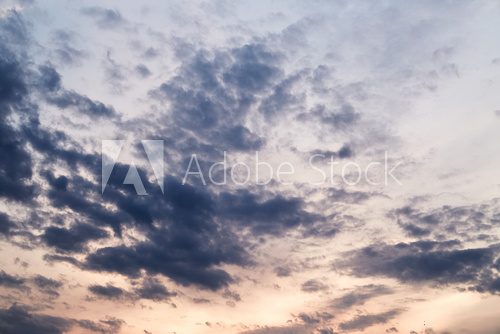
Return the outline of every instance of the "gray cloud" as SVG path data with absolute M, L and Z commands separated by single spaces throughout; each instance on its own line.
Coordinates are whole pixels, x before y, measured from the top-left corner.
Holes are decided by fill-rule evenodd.
M 393 290 L 383 285 L 372 285 L 367 285 L 358 287 L 353 291 L 333 300 L 332 302 L 332 306 L 337 309 L 343 310 L 358 305 L 362 305 L 369 300 L 376 297 L 383 295 L 390 294 L 394 292 Z
M 274 327 L 265 327 L 248 331 L 240 332 L 240 334 L 310 334 L 313 329 L 309 326 L 301 325 L 290 325 L 292 326 Z
M 86 7 L 81 9 L 81 13 L 94 19 L 95 22 L 99 28 L 106 29 L 111 29 L 119 27 L 125 25 L 126 21 L 118 10 L 114 9 L 108 9 L 100 7 L 95 6 L 93 7 Z
M 59 297 L 60 294 L 59 294 L 58 290 L 63 287 L 64 283 L 58 280 L 48 278 L 42 275 L 35 275 L 32 279 L 33 284 L 42 292 L 49 295 L 50 296 L 55 298 Z
M 124 321 L 114 318 L 109 318 L 96 322 L 88 320 L 78 320 L 32 313 L 26 308 L 17 305 L 13 305 L 7 309 L 0 309 L 0 331 L 4 334 L 26 334 L 30 333 L 51 334 L 63 334 L 75 326 L 81 327 L 95 333 L 108 334 L 113 334 L 118 332 Z
M 320 281 L 316 279 L 310 279 L 302 284 L 301 287 L 302 291 L 311 293 L 315 292 L 324 291 L 328 290 L 328 286 Z
M 2 270 L 1 272 L 0 270 L 0 286 L 17 289 L 24 290 L 26 289 L 25 282 L 26 284 L 26 279 L 22 278 L 23 277 L 15 276 L 11 275 Z
M 487 203 L 480 205 L 456 206 L 445 206 L 433 209 L 419 209 L 411 206 L 407 206 L 394 210 L 389 213 L 389 217 L 394 218 L 397 222 L 409 236 L 419 238 L 432 236 L 439 239 L 447 238 L 449 236 L 467 241 L 476 239 L 486 232 L 491 230 L 500 223 L 500 210 L 495 199 Z
M 496 273 L 490 270 L 498 261 L 498 245 L 492 245 L 488 247 L 481 248 L 459 249 L 460 243 L 454 240 L 441 242 L 433 241 L 421 241 L 410 243 L 400 243 L 392 245 L 384 244 L 377 244 L 369 246 L 347 253 L 343 260 L 336 261 L 335 266 L 339 268 L 345 268 L 352 274 L 360 277 L 381 276 L 390 277 L 406 283 L 418 283 L 425 282 L 433 286 L 456 284 L 466 285 L 469 289 L 497 294 L 500 279 Z
M 339 323 L 339 328 L 345 331 L 362 331 L 367 328 L 374 325 L 378 324 L 382 324 L 386 323 L 400 314 L 403 310 L 396 309 L 376 314 L 359 315 L 350 320 L 343 322 Z

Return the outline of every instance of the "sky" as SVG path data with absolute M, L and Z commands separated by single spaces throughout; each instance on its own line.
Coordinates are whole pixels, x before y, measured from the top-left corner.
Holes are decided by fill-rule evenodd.
M 473 334 L 500 334 L 500 68 L 500 3 L 496 1 L 140 1 L 84 1 L 0 0 L 0 334 L 116 333 L 127 334 L 338 334 L 342 333 Z

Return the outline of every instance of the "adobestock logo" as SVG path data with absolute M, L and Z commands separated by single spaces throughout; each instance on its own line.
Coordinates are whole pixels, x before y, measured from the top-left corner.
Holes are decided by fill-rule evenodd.
M 141 140 L 142 147 L 146 153 L 148 161 L 156 178 L 158 184 L 162 192 L 164 192 L 164 140 Z M 118 160 L 119 156 L 126 141 L 124 140 L 102 140 L 101 150 L 102 164 L 102 176 L 101 193 L 103 193 L 106 187 L 114 167 Z M 129 184 L 134 186 L 135 190 L 138 195 L 148 195 L 139 174 L 135 163 L 131 161 L 130 166 L 124 179 L 122 184 Z
M 402 185 L 395 172 L 402 162 L 391 162 L 386 151 L 381 161 L 370 161 L 363 165 L 350 161 L 320 154 L 312 155 L 304 169 L 303 163 L 300 170 L 296 172 L 295 165 L 287 161 L 281 161 L 274 159 L 274 164 L 262 160 L 256 150 L 252 162 L 229 159 L 225 150 L 222 160 L 211 164 L 208 168 L 202 169 L 196 154 L 191 154 L 189 162 L 184 170 L 182 182 L 183 186 L 189 181 L 200 182 L 204 185 L 222 186 L 226 185 L 243 186 L 253 185 L 264 186 L 272 182 L 284 185 L 292 185 L 296 180 L 300 183 L 307 182 L 313 185 L 339 185 L 354 186 L 360 184 L 365 184 L 375 186 L 388 186 L 390 182 Z M 140 143 L 144 150 L 150 167 L 162 192 L 164 193 L 164 140 L 141 140 Z M 103 194 L 114 168 L 127 141 L 123 140 L 102 140 L 102 186 L 101 191 Z M 133 185 L 138 196 L 148 195 L 135 163 L 131 160 L 122 184 Z

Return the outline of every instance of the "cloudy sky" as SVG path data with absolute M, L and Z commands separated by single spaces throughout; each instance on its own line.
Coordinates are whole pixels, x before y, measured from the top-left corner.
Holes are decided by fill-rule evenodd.
M 331 334 L 337 333 L 500 334 L 500 42 L 500 3 L 496 1 L 168 1 L 0 1 L 0 334 L 56 333 Z

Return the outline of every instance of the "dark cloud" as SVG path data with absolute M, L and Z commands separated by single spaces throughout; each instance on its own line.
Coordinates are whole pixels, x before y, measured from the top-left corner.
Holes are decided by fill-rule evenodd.
M 222 296 L 227 299 L 229 299 L 235 302 L 237 302 L 241 301 L 241 297 L 239 293 L 227 289 L 223 292 Z
M 278 234 L 301 225 L 312 224 L 317 217 L 302 210 L 302 202 L 298 199 L 289 199 L 277 196 L 264 200 L 249 192 L 225 193 L 215 196 L 204 190 L 187 185 L 182 185 L 173 178 L 167 178 L 165 195 L 156 193 L 146 199 L 136 196 L 125 196 L 118 190 L 120 182 L 112 178 L 103 198 L 116 204 L 122 211 L 113 215 L 121 215 L 120 224 L 146 222 L 148 240 L 133 245 L 102 248 L 87 257 L 85 267 L 89 269 L 118 272 L 131 277 L 137 277 L 142 269 L 146 269 L 152 274 L 162 274 L 183 285 L 195 284 L 214 289 L 225 286 L 233 280 L 224 270 L 210 268 L 221 263 L 245 265 L 251 261 L 235 236 L 227 229 L 223 233 L 215 221 L 235 222 L 259 234 L 265 233 Z M 82 199 L 89 196 L 72 194 L 71 183 L 53 177 L 48 179 L 54 188 L 52 196 L 55 206 L 66 205 L 74 210 L 101 221 L 105 211 L 98 209 L 101 205 L 88 202 Z M 150 225 L 153 220 L 168 222 L 168 229 L 162 225 L 154 228 Z M 75 190 L 82 191 L 86 186 L 78 186 Z M 65 232 L 58 228 L 54 228 L 59 232 Z
M 378 244 L 370 246 L 348 253 L 344 259 L 336 262 L 337 268 L 347 268 L 351 274 L 362 277 L 382 276 L 394 278 L 404 283 L 415 283 L 426 282 L 432 285 L 449 285 L 458 284 L 466 285 L 471 289 L 493 293 L 497 293 L 499 276 L 490 270 L 498 256 L 498 245 L 481 248 L 462 249 L 456 248 L 461 244 L 456 241 L 420 241 L 411 243 L 400 243 L 392 245 L 384 244 Z
M 280 195 L 273 196 L 268 199 L 264 196 L 260 196 L 247 190 L 240 190 L 235 193 L 222 193 L 219 197 L 219 210 L 221 215 L 237 224 L 241 224 L 244 228 L 250 228 L 254 234 L 269 234 L 280 235 L 290 229 L 301 227 L 308 228 L 312 227 L 314 223 L 323 219 L 322 217 L 316 214 L 310 213 L 304 210 L 305 202 L 300 198 L 287 198 Z
M 162 301 L 167 300 L 171 297 L 176 296 L 176 293 L 168 291 L 166 288 L 158 279 L 149 277 L 144 279 L 140 286 L 134 290 L 134 291 L 138 298 L 145 299 L 149 299 L 155 301 Z
M 26 279 L 23 278 L 18 276 L 14 276 L 9 274 L 2 270 L 0 272 L 0 286 L 4 286 L 4 287 L 17 289 L 24 290 L 26 289 L 25 282 L 26 284 Z
M 27 39 L 24 24 L 16 12 L 12 12 L 4 20 L 0 20 L 0 196 L 19 201 L 29 201 L 35 196 L 35 187 L 30 182 L 32 175 L 32 159 L 26 148 L 26 143 L 17 129 L 10 123 L 9 116 L 14 111 L 18 111 L 23 114 L 30 112 L 34 108 L 26 103 L 28 89 L 26 81 L 26 75 L 23 65 L 14 53 L 6 47 L 14 40 L 18 42 Z
M 172 297 L 178 295 L 174 292 L 168 291 L 166 287 L 157 279 L 153 277 L 145 277 L 139 285 L 135 286 L 130 292 L 109 283 L 105 285 L 92 285 L 88 287 L 88 290 L 95 296 L 99 298 L 114 300 L 115 299 L 120 299 L 133 301 L 139 299 L 145 299 L 152 300 L 157 302 L 162 301 L 167 301 Z
M 226 286 L 234 280 L 226 271 L 217 268 L 224 263 L 246 265 L 252 261 L 229 226 L 234 222 L 257 235 L 263 234 L 280 235 L 291 229 L 308 228 L 322 217 L 304 210 L 305 204 L 302 199 L 270 194 L 253 194 L 248 191 L 232 193 L 226 192 L 216 195 L 204 189 L 181 185 L 173 177 L 166 180 L 166 194 L 162 194 L 149 183 L 145 172 L 138 170 L 151 196 L 144 198 L 133 196 L 133 189 L 121 184 L 129 166 L 117 164 L 104 194 L 99 202 L 93 200 L 99 188 L 96 184 L 75 174 L 55 177 L 51 172 L 43 173 L 49 185 L 47 195 L 53 207 L 70 209 L 76 218 L 88 220 L 91 224 L 75 223 L 69 227 L 53 226 L 46 227 L 41 239 L 59 251 L 72 252 L 86 251 L 88 242 L 109 237 L 99 226 L 109 225 L 120 238 L 123 225 L 141 229 L 146 235 L 146 240 L 130 245 L 121 245 L 99 249 L 87 255 L 83 263 L 69 256 L 47 255 L 47 261 L 66 261 L 82 268 L 119 273 L 136 278 L 143 269 L 152 274 L 162 274 L 183 285 L 193 284 L 212 289 Z M 162 99 L 173 99 L 181 109 L 173 116 L 176 124 L 187 129 L 193 126 L 193 121 L 200 121 L 204 130 L 215 121 L 213 129 L 205 133 L 205 139 L 218 143 L 227 142 L 238 150 L 257 148 L 263 143 L 241 124 L 256 94 L 270 85 L 279 71 L 274 69 L 266 74 L 261 70 L 278 64 L 279 56 L 260 45 L 248 45 L 243 47 L 214 54 L 212 59 L 200 52 L 181 67 L 179 77 L 164 84 L 154 93 Z M 69 142 L 64 134 L 45 131 L 36 121 L 25 128 L 25 133 L 35 149 L 45 154 L 45 158 L 51 162 L 58 160 L 64 161 L 73 169 L 78 166 L 86 167 L 99 179 L 99 156 L 57 144 Z M 60 75 L 50 65 L 39 67 L 37 86 L 50 102 L 62 108 L 70 107 L 87 110 L 87 114 L 110 114 L 90 102 L 80 95 L 62 88 Z M 202 119 L 190 115 L 188 123 L 184 116 L 202 107 Z M 234 91 L 228 95 L 221 94 L 225 85 L 232 85 Z M 217 104 L 212 116 L 204 107 Z M 194 106 L 185 106 L 199 98 L 202 104 Z M 219 115 L 220 107 L 224 107 L 228 113 Z M 111 211 L 106 208 L 106 203 L 118 209 Z
M 47 65 L 43 65 L 38 67 L 39 74 L 38 81 L 37 85 L 42 91 L 53 92 L 57 91 L 61 89 L 61 77 L 57 71 L 51 66 Z
M 69 108 L 91 117 L 111 117 L 116 116 L 116 112 L 112 106 L 106 105 L 101 102 L 93 100 L 86 96 L 78 93 L 72 90 L 67 90 L 62 87 L 60 74 L 50 65 L 42 65 L 38 67 L 39 75 L 37 82 L 37 86 L 43 94 L 43 98 L 49 103 L 54 105 L 61 109 L 65 109 Z
M 11 221 L 10 217 L 6 214 L 2 212 L 0 212 L 0 234 L 9 235 L 12 229 L 16 227 L 16 225 L 15 223 Z
M 299 91 L 294 91 L 294 86 L 300 82 L 304 78 L 305 74 L 304 72 L 299 72 L 301 73 L 291 75 L 275 85 L 272 89 L 272 93 L 261 101 L 259 108 L 259 111 L 268 117 L 272 117 L 280 114 L 291 113 L 296 108 L 302 106 L 301 102 L 305 99 L 305 95 Z
M 334 187 L 326 189 L 326 193 L 329 202 L 333 201 L 335 203 L 361 204 L 371 198 L 379 195 L 380 194 L 370 192 L 356 191 L 349 191 L 342 188 L 335 188 Z
M 0 126 L 0 190 L 0 196 L 8 198 L 13 200 L 25 202 L 31 200 L 35 195 L 35 186 L 31 184 L 32 170 L 32 159 L 25 147 L 25 143 L 21 138 L 17 132 L 10 127 L 2 120 Z
M 310 279 L 302 284 L 301 287 L 302 291 L 311 293 L 316 292 L 328 290 L 328 286 L 320 281 L 315 279 Z
M 45 254 L 43 258 L 45 261 L 51 264 L 55 262 L 65 262 L 73 265 L 79 267 L 81 266 L 81 263 L 75 258 L 70 256 L 51 254 Z
M 386 323 L 400 314 L 403 310 L 395 309 L 386 312 L 375 314 L 359 315 L 350 320 L 340 323 L 339 326 L 340 329 L 346 331 L 363 331 L 364 329 L 377 324 L 382 324 Z
M 63 208 L 69 208 L 82 217 L 89 219 L 95 224 L 105 224 L 111 227 L 116 233 L 120 234 L 121 228 L 121 224 L 126 224 L 131 221 L 131 217 L 124 212 L 112 212 L 103 206 L 104 202 L 96 202 L 86 199 L 99 190 L 98 185 L 89 182 L 79 176 L 75 176 L 70 180 L 64 176 L 55 178 L 50 172 L 45 175 L 52 189 L 48 190 L 48 197 L 54 207 Z M 74 235 L 75 240 L 80 239 L 80 243 L 72 247 L 68 245 L 67 250 L 71 250 L 78 251 L 77 247 L 84 248 L 85 241 L 103 238 L 107 235 L 104 230 L 81 223 L 77 223 L 73 228 L 85 230 L 84 232 L 89 232 L 81 236 Z M 72 234 L 71 230 L 64 231 L 60 228 L 54 228 L 56 238 L 63 233 Z M 132 197 L 129 201 L 133 203 Z M 126 197 L 122 194 L 121 197 Z
M 37 91 L 42 95 L 44 99 L 63 108 L 74 107 L 83 113 L 93 116 L 114 116 L 114 110 L 75 92 L 62 89 L 60 75 L 49 65 L 39 66 L 38 73 L 29 71 L 29 66 L 26 66 L 17 59 L 16 54 L 2 46 L 0 50 L 0 103 L 2 107 L 0 114 L 1 123 L 0 152 L 0 195 L 18 201 L 30 201 L 37 195 L 36 187 L 31 181 L 33 174 L 33 161 L 31 155 L 27 150 L 26 144 L 29 143 L 36 150 L 46 155 L 47 159 L 61 158 L 74 163 L 76 159 L 85 160 L 89 157 L 74 151 L 60 148 L 58 144 L 69 140 L 63 132 L 52 132 L 42 129 L 39 122 L 37 106 L 31 100 L 29 93 Z M 13 112 L 21 118 L 21 125 L 16 127 L 11 126 L 9 117 Z M 3 30 L 0 38 L 4 39 L 13 32 L 7 33 Z M 28 71 L 37 75 L 27 75 Z M 23 53 L 18 49 L 16 53 Z
M 38 287 L 39 290 L 53 297 L 59 297 L 59 293 L 58 290 L 63 286 L 63 282 L 40 275 L 35 275 L 32 279 L 33 284 Z
M 334 308 L 342 310 L 347 309 L 353 306 L 362 305 L 367 301 L 378 296 L 389 294 L 393 293 L 393 290 L 383 285 L 367 285 L 358 287 L 353 291 L 333 300 L 332 305 Z
M 105 286 L 101 285 L 92 285 L 88 287 L 88 290 L 96 296 L 108 299 L 118 299 L 124 297 L 126 293 L 123 289 L 116 287 L 109 283 Z
M 322 328 L 318 328 L 317 331 L 318 334 L 337 334 L 337 332 L 336 332 L 330 327 L 326 327 Z
M 193 298 L 192 301 L 196 304 L 209 304 L 212 302 L 208 299 L 204 298 Z
M 241 332 L 240 334 L 310 334 L 314 329 L 307 325 L 292 325 L 288 326 L 264 327 L 260 328 Z
M 108 106 L 98 101 L 93 100 L 84 95 L 79 94 L 74 91 L 68 90 L 63 90 L 53 95 L 47 97 L 47 101 L 52 104 L 62 109 L 70 108 L 74 108 L 76 111 L 92 117 L 108 117 L 115 116 L 116 113 L 112 106 Z
M 4 334 L 28 334 L 32 333 L 49 334 L 63 334 L 72 327 L 72 321 L 64 318 L 35 314 L 31 313 L 19 306 L 14 305 L 7 309 L 0 309 L 0 332 Z
M 61 252 L 82 252 L 86 250 L 86 246 L 89 241 L 103 239 L 108 237 L 108 233 L 104 230 L 89 224 L 83 223 L 75 223 L 69 229 L 55 226 L 51 226 L 47 228 L 42 236 L 43 241 L 48 245 L 55 248 Z
M 171 107 L 171 117 L 176 126 L 189 131 L 196 131 L 197 137 L 209 142 L 221 151 L 230 149 L 237 150 L 255 150 L 261 148 L 264 143 L 263 139 L 253 133 L 245 124 L 246 118 L 251 106 L 257 103 L 259 94 L 265 93 L 282 73 L 279 69 L 280 55 L 270 50 L 264 44 L 250 44 L 229 50 L 221 50 L 211 53 L 204 51 L 194 52 L 193 56 L 184 61 L 178 73 L 170 80 L 164 83 L 157 89 L 152 91 L 151 95 L 161 101 L 168 102 Z M 163 132 L 168 133 L 166 128 Z
M 152 274 L 162 274 L 183 285 L 195 284 L 206 288 L 215 289 L 225 286 L 234 280 L 225 270 L 214 268 L 223 263 L 229 263 L 243 265 L 249 263 L 248 256 L 235 236 L 228 230 L 222 231 L 214 219 L 215 205 L 213 200 L 208 193 L 190 186 L 181 184 L 173 178 L 166 179 L 166 194 L 157 194 L 146 201 L 137 203 L 143 205 L 142 210 L 134 209 L 138 219 L 146 214 L 150 217 L 154 217 L 164 222 L 160 227 L 150 227 L 147 231 L 147 240 L 131 246 L 121 246 L 101 248 L 94 253 L 87 256 L 85 266 L 89 269 L 118 272 L 129 277 L 138 277 L 143 268 Z M 112 183 L 109 188 L 109 197 L 118 201 L 118 207 L 127 208 L 137 197 L 118 195 Z
M 63 285 L 62 281 L 55 280 L 38 274 L 30 278 L 26 278 L 15 275 L 11 275 L 2 270 L 0 273 L 0 286 L 8 288 L 15 289 L 23 291 L 30 291 L 32 290 L 28 287 L 28 283 L 32 283 L 38 290 L 52 297 L 56 298 L 60 295 L 58 291 Z
M 274 269 L 274 271 L 278 277 L 286 277 L 290 276 L 291 272 L 292 272 L 291 268 L 284 266 L 279 266 Z
M 76 320 L 75 323 L 80 327 L 88 330 L 92 332 L 104 334 L 110 334 L 119 333 L 121 328 L 125 323 L 123 320 L 113 317 L 107 317 L 106 319 L 96 322 L 88 320 Z
M 328 322 L 334 318 L 334 316 L 330 313 L 326 312 L 322 312 L 308 313 L 302 312 L 297 315 L 297 319 L 307 325 L 316 325 L 322 323 Z
M 225 271 L 211 266 L 223 262 L 243 264 L 247 261 L 241 257 L 241 251 L 238 246 L 219 244 L 216 249 L 211 250 L 201 241 L 208 240 L 196 235 L 191 236 L 180 234 L 179 240 L 169 239 L 173 236 L 155 238 L 152 242 L 144 242 L 131 247 L 122 246 L 102 248 L 87 256 L 85 267 L 94 270 L 116 272 L 131 277 L 138 277 L 142 268 L 153 274 L 162 274 L 183 285 L 195 284 L 201 287 L 215 290 L 228 285 L 234 279 Z M 236 253 L 225 253 L 224 248 L 235 248 Z
M 332 237 L 341 229 L 334 214 L 327 217 L 310 209 L 305 197 L 285 195 L 275 191 L 215 189 L 181 184 L 177 176 L 167 177 L 163 194 L 143 169 L 138 169 L 149 195 L 136 197 L 132 187 L 121 184 L 130 165 L 116 164 L 105 193 L 100 193 L 100 157 L 98 153 L 85 151 L 67 134 L 39 123 L 37 98 L 61 109 L 71 109 L 95 120 L 120 121 L 114 108 L 63 86 L 61 76 L 51 64 L 35 67 L 10 43 L 29 44 L 25 27 L 16 12 L 2 20 L 2 34 L 0 46 L 0 196 L 17 202 L 36 200 L 22 209 L 42 212 L 40 221 L 15 224 L 6 214 L 0 214 L 0 234 L 10 235 L 15 228 L 36 227 L 34 234 L 47 245 L 64 254 L 48 254 L 43 257 L 49 263 L 57 261 L 70 263 L 80 269 L 122 274 L 133 282 L 129 291 L 109 284 L 88 286 L 89 293 L 100 298 L 166 301 L 176 295 L 162 284 L 164 277 L 176 284 L 220 291 L 231 307 L 242 298 L 227 286 L 238 281 L 231 271 L 232 266 L 244 267 L 252 264 L 254 242 L 295 232 L 307 237 Z M 182 155 L 194 148 L 199 149 L 209 163 L 224 150 L 247 151 L 260 149 L 270 143 L 252 119 L 262 117 L 272 124 L 278 115 L 289 115 L 342 132 L 352 129 L 362 118 L 357 106 L 344 99 L 331 108 L 320 102 L 308 111 L 303 103 L 310 91 L 301 84 L 313 80 L 313 87 L 318 93 L 322 87 L 314 86 L 331 72 L 325 67 L 286 74 L 283 70 L 283 55 L 261 40 L 238 47 L 212 50 L 198 50 L 186 43 L 182 49 L 176 46 L 172 53 L 183 56 L 173 76 L 151 92 L 153 108 L 168 109 L 160 118 L 151 120 L 168 138 L 168 153 Z M 462 284 L 476 291 L 497 293 L 500 288 L 498 246 L 464 250 L 459 242 L 420 241 L 406 244 L 377 244 L 349 253 L 339 267 L 361 277 L 384 276 L 408 283 L 428 282 L 439 285 Z M 499 216 L 484 214 L 483 208 L 468 209 L 444 208 L 439 212 L 426 212 L 413 209 L 392 212 L 400 225 L 411 237 L 434 236 L 438 240 L 447 240 L 443 236 L 459 232 L 463 235 L 491 228 L 498 220 Z M 75 326 L 101 333 L 117 332 L 124 322 L 113 317 L 99 322 L 42 316 L 14 306 L 7 310 L 0 310 L 0 333 L 62 333 Z M 294 319 L 301 325 L 261 328 L 248 333 L 335 333 L 329 326 L 332 314 L 304 311 Z M 40 275 L 27 279 L 2 272 L 0 276 L 0 286 L 19 289 L 33 283 L 40 291 L 56 296 L 63 283 Z M 368 284 L 333 301 L 334 307 L 346 309 L 393 291 L 384 286 Z M 143 63 L 130 70 L 112 60 L 108 53 L 104 69 L 107 80 L 121 89 L 129 75 L 152 76 L 151 72 Z M 82 13 L 93 18 L 100 29 L 124 26 L 126 21 L 117 10 L 92 7 L 82 9 Z M 358 316 L 339 325 L 342 330 L 362 330 L 374 324 L 385 323 L 400 313 L 399 309 L 383 313 Z M 70 65 L 78 62 L 83 53 L 74 47 L 69 36 L 59 31 L 55 53 L 60 61 Z M 375 194 L 333 188 L 326 191 L 329 202 L 358 205 Z M 349 140 L 340 140 L 333 151 L 320 151 L 341 159 L 353 157 L 360 148 Z M 300 285 L 304 292 L 326 291 L 329 286 L 317 280 L 310 280 Z M 278 277 L 290 276 L 291 269 L 283 265 L 275 269 Z M 457 67 L 450 64 L 442 72 L 457 73 Z M 154 58 L 159 52 L 151 48 L 144 53 Z M 52 211 L 63 211 L 58 221 Z M 287 29 L 289 39 L 296 29 Z M 144 120 L 132 120 L 142 125 Z
M 41 334 L 62 334 L 67 332 L 76 326 L 83 328 L 95 333 L 108 334 L 113 334 L 119 331 L 124 322 L 116 318 L 107 318 L 96 322 L 88 320 L 78 320 L 32 313 L 26 308 L 17 305 L 13 305 L 7 309 L 0 309 L 0 332 L 3 334 L 30 334 L 34 333 Z

